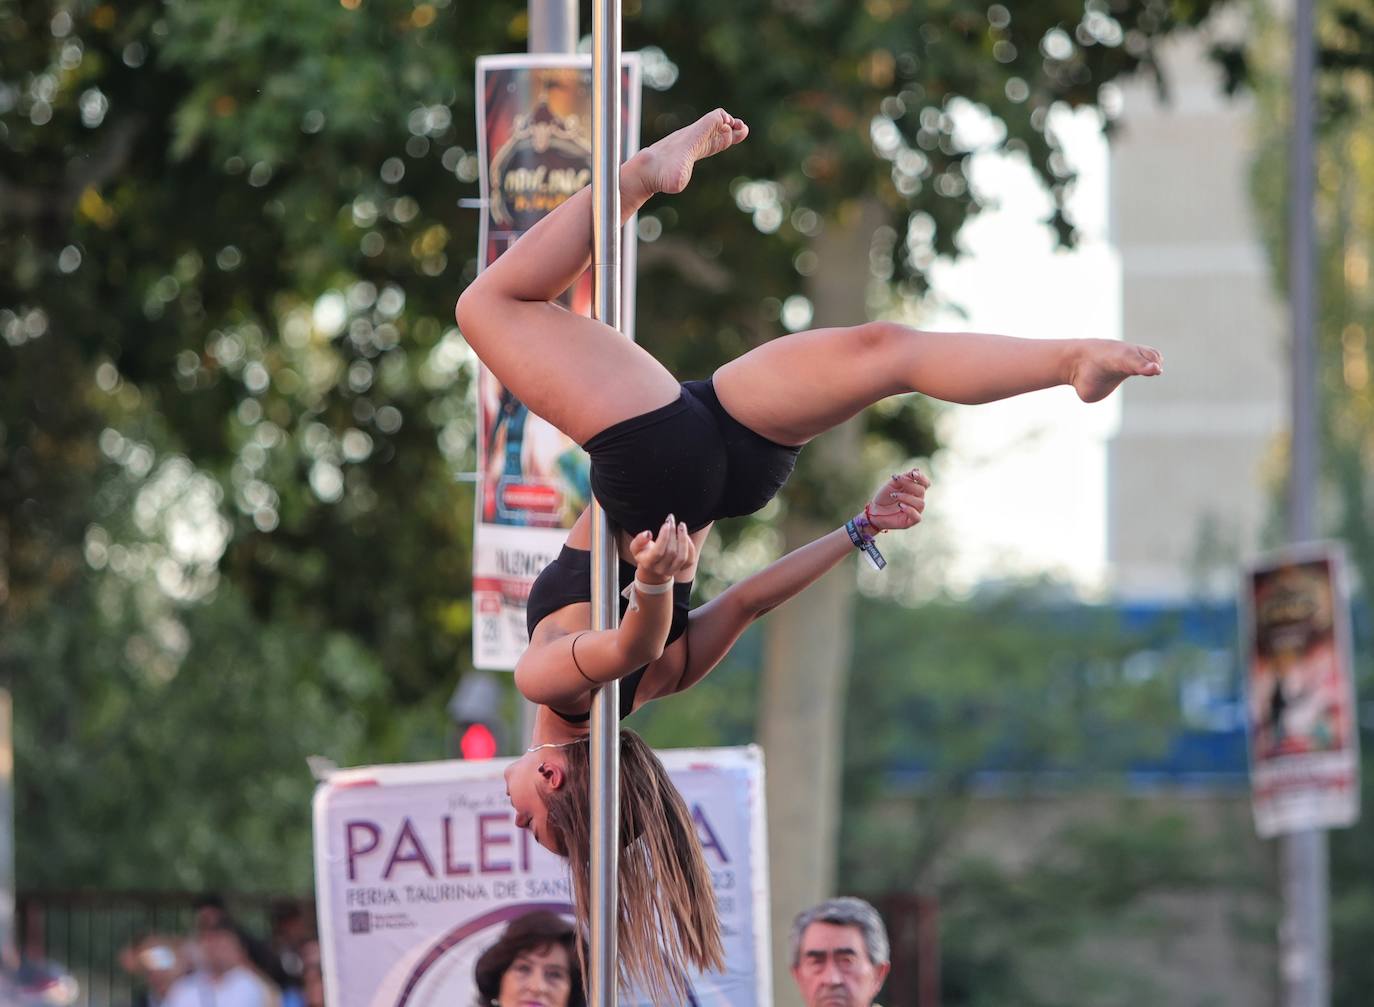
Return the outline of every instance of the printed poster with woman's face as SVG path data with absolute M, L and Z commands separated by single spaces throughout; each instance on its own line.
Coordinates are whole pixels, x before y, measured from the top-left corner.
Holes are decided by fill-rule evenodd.
M 319 787 L 314 804 L 316 893 L 326 995 L 330 1007 L 468 1007 L 477 1003 L 473 966 L 512 921 L 531 911 L 551 911 L 572 918 L 571 887 L 565 862 L 536 844 L 529 832 L 516 827 L 502 775 L 510 759 L 369 767 L 338 771 Z M 771 1004 L 766 834 L 762 751 L 752 747 L 669 751 L 659 753 L 692 814 L 711 874 L 724 940 L 726 968 L 722 974 L 691 976 L 692 1003 L 698 1007 L 766 1007 Z M 645 1002 L 626 992 L 618 1001 L 625 1007 L 638 1007 Z
M 1351 670 L 1349 610 L 1341 551 L 1332 545 L 1315 545 L 1271 556 L 1255 566 L 1243 580 L 1242 606 L 1246 614 L 1247 702 L 1254 814 L 1259 835 L 1267 837 L 1293 831 L 1353 825 L 1359 814 L 1359 750 Z
M 532 413 L 485 368 L 478 369 L 478 476 L 473 578 L 475 667 L 510 670 L 526 647 L 525 606 L 529 588 L 540 570 L 557 555 L 568 530 L 590 501 L 588 460 L 581 448 L 546 421 Z M 484 269 L 545 215 L 592 181 L 592 89 L 590 57 L 547 55 L 484 56 L 477 63 L 479 161 L 483 211 L 478 266 Z M 626 158 L 637 149 L 639 108 L 639 61 L 630 53 L 624 58 L 622 150 Z M 624 228 L 622 316 L 632 337 L 634 274 L 634 221 Z M 592 313 L 593 276 L 589 269 L 559 300 L 567 309 L 588 315 Z

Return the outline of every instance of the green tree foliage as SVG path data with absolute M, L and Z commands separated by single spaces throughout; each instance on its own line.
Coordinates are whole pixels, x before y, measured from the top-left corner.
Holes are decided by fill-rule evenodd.
M 109 881 L 134 875 L 73 849 L 74 874 L 36 866 L 72 819 L 105 820 L 55 752 L 94 773 L 117 749 L 130 766 L 176 763 L 184 788 L 139 792 L 138 811 L 163 848 L 193 851 L 189 794 L 222 822 L 256 813 L 226 796 L 230 780 L 272 779 L 281 809 L 300 793 L 298 754 L 310 748 L 373 760 L 438 753 L 443 699 L 468 660 L 470 493 L 454 476 L 472 467 L 471 362 L 450 318 L 453 300 L 475 273 L 476 218 L 456 200 L 475 195 L 473 61 L 478 54 L 524 48 L 524 5 L 447 0 L 283 0 L 270 8 L 245 0 L 6 2 L 0 11 L 0 659 L 18 706 L 22 876 Z M 959 225 L 982 204 L 962 173 L 972 150 L 956 130 L 956 116 L 978 108 L 999 123 L 991 147 L 1021 151 L 1060 199 L 1070 177 L 1045 122 L 1054 102 L 1094 103 L 1101 83 L 1150 64 L 1157 39 L 1208 14 L 1210 0 L 1137 3 L 1061 0 L 970 6 L 925 0 L 745 3 L 654 0 L 626 5 L 626 44 L 657 46 L 644 110 L 647 141 L 721 103 L 750 119 L 756 135 L 736 156 L 709 161 L 686 196 L 651 209 L 638 302 L 642 341 L 687 377 L 782 332 L 779 305 L 805 285 L 808 241 L 873 196 L 889 216 L 871 247 L 875 283 L 913 294 L 934 254 L 955 251 Z M 875 431 L 911 453 L 931 447 L 929 416 L 911 405 L 886 411 Z M 161 619 L 184 639 L 161 682 L 139 640 Z M 217 739 L 225 776 L 182 754 L 194 735 Z M 152 589 L 157 600 L 111 613 L 100 599 Z M 355 662 L 366 688 L 329 684 L 339 661 Z M 165 861 L 129 853 L 152 884 L 166 879 Z M 191 495 L 208 508 L 157 510 L 156 498 Z M 203 704 L 237 682 L 219 717 Z
M 1128 767 L 1161 758 L 1183 727 L 1177 695 L 1198 655 L 1174 642 L 1168 626 L 1148 634 L 1126 631 L 1115 611 L 1056 601 L 1055 585 L 1041 583 L 963 602 L 934 602 L 915 610 L 885 605 L 865 606 L 856 634 L 857 650 L 847 710 L 841 886 L 879 896 L 897 889 L 935 897 L 941 917 L 942 993 L 951 1005 L 1133 1003 L 1158 994 L 1145 971 L 1130 966 L 1131 955 L 1103 950 L 1187 931 L 1188 922 L 1161 897 L 1211 888 L 1240 892 L 1259 886 L 1259 865 L 1237 863 L 1234 852 L 1250 824 L 1244 813 L 1209 837 L 1170 803 L 1127 792 L 1122 784 Z M 998 845 L 995 821 L 1022 823 L 1025 832 Z M 1128 658 L 1144 650 L 1162 655 L 1149 668 Z
M 1259 872 L 1227 864 L 1225 834 L 1210 842 L 1183 817 L 1135 799 L 1120 798 L 1111 804 L 1109 819 L 1077 819 L 1050 836 L 1027 866 L 1013 872 L 985 858 L 971 856 L 959 861 L 941 892 L 943 1002 L 971 1007 L 1015 1003 L 1035 1007 L 1072 1004 L 1124 1004 L 1183 1001 L 1154 969 L 1133 965 L 1128 948 L 1144 941 L 1165 951 L 1186 946 L 1191 922 L 1182 910 L 1168 908 L 1168 896 L 1185 895 L 1193 901 L 1209 888 L 1227 885 L 1234 894 L 1263 883 Z M 1247 919 L 1234 920 L 1238 933 L 1248 928 Z M 1185 1002 L 1215 1002 L 1200 996 Z
M 344 633 L 314 639 L 281 625 L 261 626 L 232 585 L 221 586 L 215 604 L 192 607 L 179 618 L 142 611 L 139 597 L 119 575 L 109 573 L 64 596 L 64 618 L 27 620 L 6 647 L 6 665 L 49 670 L 26 681 L 20 693 L 27 707 L 16 720 L 16 749 L 26 757 L 18 816 L 18 856 L 25 887 L 97 887 L 299 891 L 310 876 L 311 855 L 308 813 L 313 783 L 304 760 L 319 753 L 353 761 L 368 752 L 360 707 L 386 687 L 375 658 Z M 91 641 L 123 641 L 123 648 L 91 647 Z

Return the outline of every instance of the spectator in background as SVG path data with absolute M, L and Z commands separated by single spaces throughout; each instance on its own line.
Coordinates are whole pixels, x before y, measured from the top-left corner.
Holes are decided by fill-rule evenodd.
M 268 942 L 280 982 L 284 1007 L 299 1007 L 302 997 L 304 963 L 301 950 L 313 939 L 313 927 L 307 913 L 299 901 L 283 899 L 273 902 L 269 913 L 271 929 Z
M 180 950 L 181 939 L 149 933 L 121 951 L 119 958 L 121 966 L 143 986 L 137 991 L 132 1002 L 134 1007 L 163 1007 L 171 988 L 177 980 L 188 972 L 190 965 Z
M 280 1007 L 280 993 L 252 967 L 240 934 L 226 919 L 216 922 L 198 919 L 195 950 L 198 961 L 197 970 L 172 984 L 161 1007 Z
M 325 1002 L 320 948 L 317 940 L 312 939 L 305 942 L 301 949 L 302 973 L 302 993 L 303 1007 L 325 1007 Z
M 197 935 L 203 931 L 225 924 L 230 920 L 224 899 L 218 893 L 206 892 L 196 897 L 192 902 L 193 930 Z
M 289 976 L 283 971 L 282 962 L 268 942 L 256 937 L 234 921 L 228 911 L 224 899 L 218 893 L 208 892 L 202 894 L 192 903 L 194 932 L 196 937 L 205 932 L 218 928 L 228 926 L 236 931 L 252 968 L 279 990 L 284 989 L 290 981 Z
M 826 901 L 799 914 L 794 921 L 790 935 L 792 974 L 807 1007 L 872 1007 L 890 969 L 889 941 L 882 919 L 873 906 L 859 898 L 841 897 Z
M 525 1007 L 536 1004 L 540 1007 L 585 1007 L 585 997 L 571 923 L 551 912 L 530 912 L 512 921 L 495 944 L 482 954 L 475 965 L 475 980 L 479 995 L 477 1007 Z

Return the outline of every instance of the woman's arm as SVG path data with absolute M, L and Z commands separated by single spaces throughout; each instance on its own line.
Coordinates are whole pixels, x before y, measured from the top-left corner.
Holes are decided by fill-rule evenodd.
M 600 631 L 580 629 L 540 642 L 532 641 L 515 668 L 517 689 L 532 702 L 558 707 L 575 701 L 596 688 L 657 660 L 662 654 L 672 619 L 672 586 L 677 575 L 694 567 L 697 551 L 685 525 L 675 522 L 670 514 L 656 537 L 646 530 L 630 542 L 630 551 L 637 564 L 632 604 L 616 629 Z
M 665 693 L 683 691 L 704 678 L 717 665 L 748 626 L 779 605 L 804 590 L 856 549 L 846 529 L 841 527 L 788 554 L 761 571 L 728 588 L 710 602 L 692 611 L 687 636 L 687 663 L 680 681 Z M 906 529 L 918 524 L 925 505 L 924 494 L 930 482 L 918 469 L 892 478 L 877 491 L 867 510 L 876 531 Z

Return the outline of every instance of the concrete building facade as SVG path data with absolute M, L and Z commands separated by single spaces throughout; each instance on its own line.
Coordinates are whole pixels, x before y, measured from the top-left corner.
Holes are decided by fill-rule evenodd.
M 1123 88 L 1124 104 L 1111 154 L 1110 236 L 1121 257 L 1123 339 L 1158 346 L 1165 356 L 1165 381 L 1130 383 L 1123 389 L 1121 430 L 1109 447 L 1107 553 L 1113 594 L 1124 599 L 1176 600 L 1188 595 L 1233 592 L 1235 562 L 1259 549 L 1262 527 L 1272 507 L 1275 470 L 1287 424 L 1287 316 L 1262 245 L 1251 196 L 1253 100 L 1224 95 L 1219 71 L 1207 58 L 1208 36 L 1198 33 L 1170 43 L 1162 52 L 1170 97 L 1162 101 L 1152 80 L 1138 79 Z

